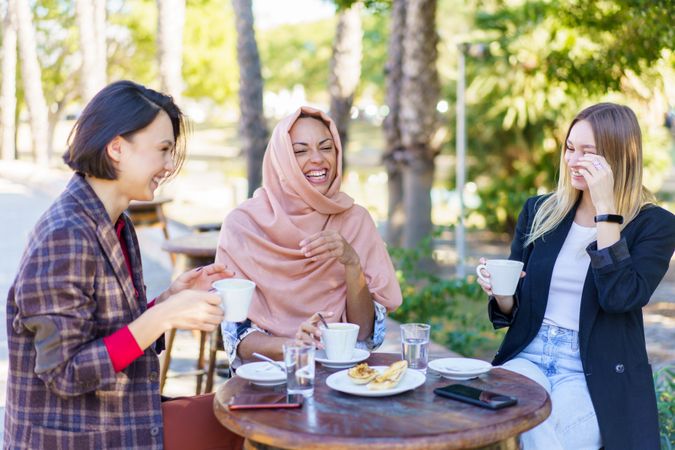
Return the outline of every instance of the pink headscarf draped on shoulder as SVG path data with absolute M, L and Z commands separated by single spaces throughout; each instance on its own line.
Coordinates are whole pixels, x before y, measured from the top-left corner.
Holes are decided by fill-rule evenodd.
M 346 321 L 346 292 L 345 269 L 335 258 L 313 262 L 300 251 L 299 241 L 324 229 L 337 230 L 359 255 L 368 288 L 374 300 L 392 311 L 402 303 L 401 293 L 389 255 L 370 215 L 364 208 L 354 204 L 353 199 L 340 191 L 342 171 L 342 151 L 336 126 L 326 114 L 313 108 L 302 107 L 281 121 L 274 129 L 264 157 L 262 186 L 246 201 L 227 216 L 220 233 L 216 261 L 227 265 L 241 277 L 254 281 L 257 286 L 248 315 L 252 322 L 276 336 L 293 336 L 302 322 L 319 310 L 334 311 L 333 321 Z M 319 118 L 328 126 L 337 150 L 337 174 L 325 196 L 316 190 L 304 176 L 295 157 L 289 131 L 301 114 Z

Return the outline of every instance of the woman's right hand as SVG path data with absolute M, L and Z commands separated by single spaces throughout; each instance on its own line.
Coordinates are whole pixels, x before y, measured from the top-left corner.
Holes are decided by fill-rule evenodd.
M 174 328 L 185 330 L 197 330 L 211 332 L 215 330 L 224 319 L 224 312 L 221 306 L 221 300 L 218 294 L 199 290 L 185 289 L 171 296 L 162 303 L 155 307 L 162 307 L 163 311 L 163 317 L 168 329 Z
M 301 323 L 296 333 L 295 338 L 300 341 L 313 344 L 319 349 L 323 349 L 324 347 L 320 340 L 321 333 L 318 327 L 320 320 L 319 313 L 325 318 L 332 317 L 334 313 L 329 311 L 320 311 L 315 313 L 307 320 Z

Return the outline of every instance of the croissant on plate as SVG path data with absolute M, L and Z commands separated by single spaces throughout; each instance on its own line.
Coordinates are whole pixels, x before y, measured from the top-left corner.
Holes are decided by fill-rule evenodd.
M 397 386 L 403 377 L 407 369 L 408 365 L 407 361 L 404 360 L 398 361 L 389 366 L 383 373 L 373 379 L 367 386 L 371 390 L 384 390 L 393 388 Z

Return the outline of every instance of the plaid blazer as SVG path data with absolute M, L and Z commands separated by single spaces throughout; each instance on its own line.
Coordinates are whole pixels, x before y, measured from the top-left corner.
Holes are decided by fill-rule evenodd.
M 60 196 L 40 219 L 31 234 L 16 277 L 7 298 L 7 327 L 10 365 L 7 387 L 4 439 L 4 447 L 12 449 L 42 449 L 163 448 L 163 434 L 159 387 L 159 364 L 156 352 L 152 346 L 122 372 L 115 373 L 102 338 L 133 321 L 147 308 L 138 243 L 132 224 L 126 214 L 123 237 L 126 241 L 133 273 L 133 283 L 125 264 L 124 256 L 113 226 L 103 205 L 82 175 L 75 174 Z

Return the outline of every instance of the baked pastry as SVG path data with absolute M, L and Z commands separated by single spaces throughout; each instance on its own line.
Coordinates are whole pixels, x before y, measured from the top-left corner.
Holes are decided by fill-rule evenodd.
M 403 360 L 402 361 L 398 361 L 389 366 L 382 374 L 374 378 L 367 386 L 371 390 L 384 390 L 393 388 L 398 385 L 407 369 L 408 365 L 407 361 Z
M 364 384 L 368 383 L 374 379 L 378 374 L 377 370 L 369 367 L 367 363 L 361 363 L 356 366 L 349 369 L 347 373 L 351 381 L 356 384 Z

